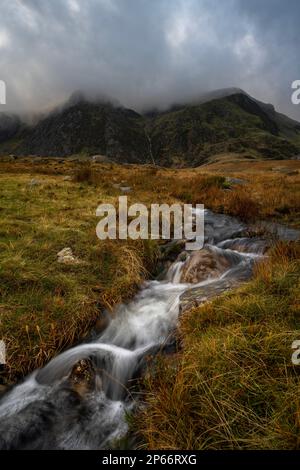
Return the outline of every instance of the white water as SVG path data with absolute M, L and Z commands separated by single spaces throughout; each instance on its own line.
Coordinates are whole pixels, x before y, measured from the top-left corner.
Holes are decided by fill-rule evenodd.
M 184 262 L 180 261 L 172 264 L 168 271 L 164 280 L 147 282 L 133 300 L 128 305 L 120 305 L 115 311 L 110 322 L 105 331 L 90 343 L 77 346 L 59 355 L 41 370 L 37 371 L 19 385 L 15 387 L 3 397 L 0 403 L 0 448 L 75 449 L 102 449 L 115 439 L 125 435 L 127 428 L 125 416 L 135 405 L 135 400 L 129 390 L 133 378 L 139 376 L 146 364 L 145 357 L 155 354 L 161 350 L 172 348 L 173 334 L 178 322 L 180 295 L 192 286 L 180 283 L 181 274 Z M 242 279 L 250 275 L 253 261 L 262 251 L 262 243 L 240 238 L 242 246 L 246 244 L 248 253 L 241 253 L 228 249 L 233 242 L 231 238 L 243 230 L 244 226 L 236 220 L 225 216 L 215 215 L 206 210 L 206 241 L 215 245 L 212 249 L 230 259 L 231 267 L 217 279 L 209 279 L 197 285 L 217 285 L 223 279 Z M 92 358 L 97 370 L 97 379 L 94 388 L 82 398 L 71 388 L 67 379 L 73 365 L 82 358 Z

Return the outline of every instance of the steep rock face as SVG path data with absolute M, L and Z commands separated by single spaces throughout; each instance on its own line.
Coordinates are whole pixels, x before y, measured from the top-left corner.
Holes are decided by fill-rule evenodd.
M 65 156 L 82 153 L 90 155 L 100 154 L 118 162 L 129 163 L 154 163 L 166 166 L 196 166 L 209 160 L 212 156 L 226 152 L 243 154 L 249 158 L 279 159 L 292 158 L 300 153 L 300 124 L 277 112 L 272 105 L 259 102 L 240 90 L 232 90 L 232 93 L 226 92 L 209 95 L 208 101 L 175 106 L 164 112 L 156 111 L 142 115 L 128 109 L 101 102 L 90 102 L 81 97 L 68 103 L 30 127 L 22 127 L 18 118 L 0 114 L 0 153 L 14 153 L 26 155 L 53 156 Z
M 41 121 L 34 127 L 28 133 L 20 147 L 20 152 L 45 156 L 65 156 L 82 152 L 93 154 L 98 153 L 114 158 L 121 161 L 137 163 L 147 161 L 148 157 L 148 142 L 145 135 L 142 117 L 133 111 L 123 108 L 117 108 L 109 104 L 81 102 L 53 113 Z
M 12 138 L 16 135 L 20 128 L 21 124 L 20 120 L 17 116 L 10 114 L 0 113 L 0 143 L 4 142 Z

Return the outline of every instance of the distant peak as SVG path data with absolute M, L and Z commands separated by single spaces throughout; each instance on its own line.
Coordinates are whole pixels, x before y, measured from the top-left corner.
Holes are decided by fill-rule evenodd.
M 84 93 L 82 91 L 78 90 L 74 92 L 70 95 L 70 96 L 66 103 L 67 106 L 72 106 L 80 103 L 86 101 L 86 97 Z

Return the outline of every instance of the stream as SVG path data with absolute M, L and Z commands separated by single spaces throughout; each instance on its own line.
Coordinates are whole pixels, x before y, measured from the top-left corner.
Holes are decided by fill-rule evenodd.
M 160 352 L 171 353 L 175 348 L 175 333 L 181 309 L 181 300 L 195 292 L 198 302 L 221 292 L 249 278 L 255 261 L 263 257 L 268 243 L 258 237 L 250 238 L 245 235 L 247 227 L 236 219 L 205 210 L 205 248 L 207 257 L 222 261 L 220 274 L 209 275 L 198 282 L 187 282 L 192 253 L 186 253 L 178 258 L 169 266 L 162 279 L 146 282 L 131 302 L 117 306 L 110 318 L 109 323 L 102 333 L 96 335 L 88 342 L 72 348 L 62 353 L 49 362 L 44 368 L 35 371 L 22 382 L 7 391 L 0 401 L 0 449 L 105 449 L 115 440 L 125 435 L 127 431 L 126 414 L 132 412 L 136 406 L 137 394 L 132 393 L 132 384 L 143 372 L 147 364 L 147 358 Z M 85 361 L 93 371 L 89 386 L 84 388 L 84 393 L 78 384 L 74 387 L 70 382 L 70 374 L 77 361 Z M 297 238 L 298 232 L 278 226 L 281 238 L 292 239 Z

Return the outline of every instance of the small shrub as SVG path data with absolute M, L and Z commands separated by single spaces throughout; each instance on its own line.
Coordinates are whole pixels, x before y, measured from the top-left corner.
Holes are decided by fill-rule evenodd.
M 85 164 L 76 169 L 74 176 L 74 181 L 80 183 L 81 183 L 85 182 L 89 184 L 93 184 L 94 182 L 94 176 L 93 171 L 91 165 L 87 164 Z
M 248 221 L 256 219 L 259 214 L 260 208 L 259 204 L 250 197 L 246 192 L 239 189 L 235 191 L 230 193 L 227 198 L 226 211 L 231 215 L 235 216 L 244 221 Z

